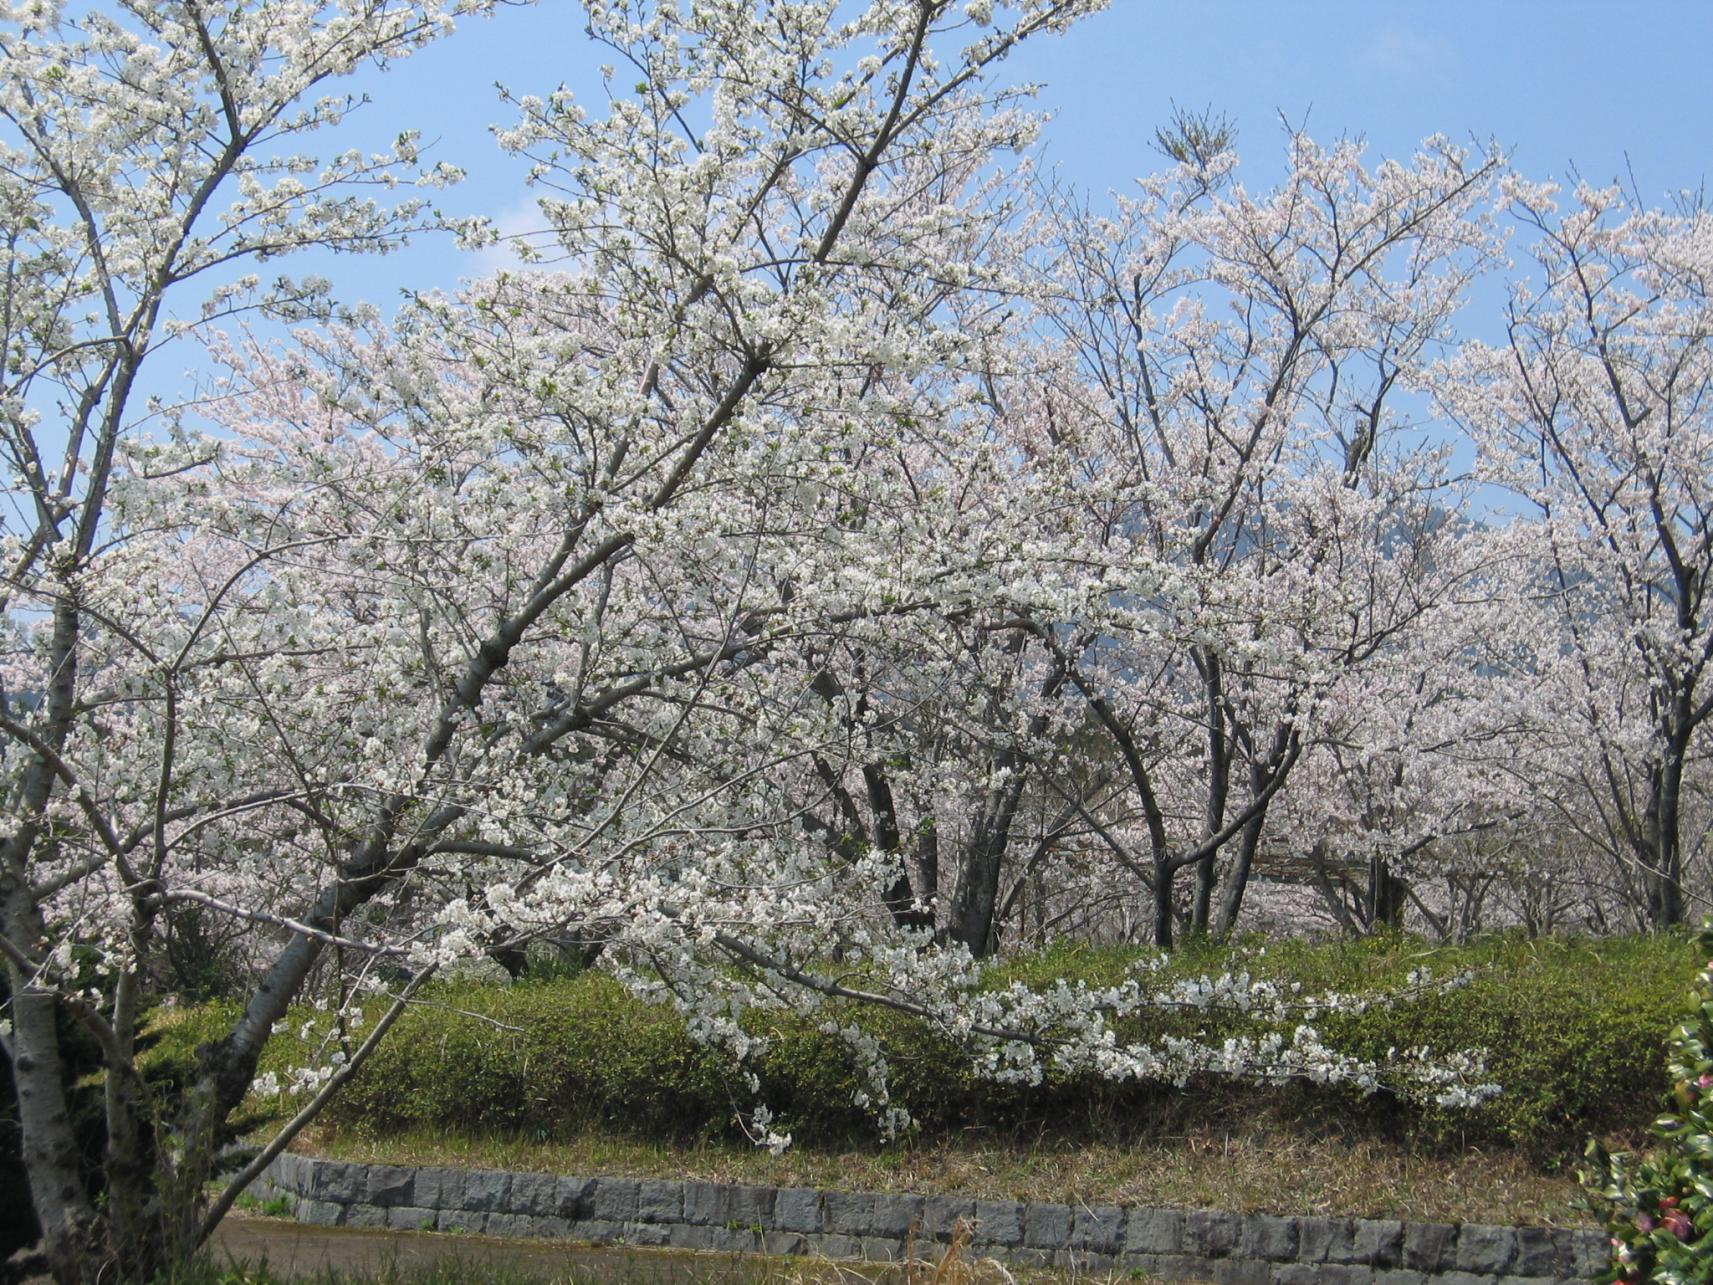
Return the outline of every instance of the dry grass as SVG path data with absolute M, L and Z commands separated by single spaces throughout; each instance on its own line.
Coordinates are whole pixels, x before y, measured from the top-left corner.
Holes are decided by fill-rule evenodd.
M 630 1176 L 1015 1199 L 1414 1219 L 1570 1226 L 1592 1224 L 1574 1204 L 1579 1190 L 1571 1172 L 1545 1172 L 1522 1153 L 1507 1150 L 1423 1152 L 1371 1133 L 1280 1126 L 1274 1122 L 1121 1137 L 1015 1139 L 968 1132 L 954 1139 L 905 1147 L 831 1151 L 797 1147 L 776 1158 L 765 1151 L 723 1143 L 673 1144 L 595 1133 L 554 1141 L 407 1132 L 376 1139 L 324 1129 L 305 1138 L 309 1150 L 360 1161 Z
M 1153 1281 L 1146 1273 L 1009 1266 L 971 1251 L 969 1228 L 960 1225 L 950 1245 L 910 1243 L 904 1262 L 884 1263 L 614 1246 L 582 1246 L 555 1241 L 460 1234 L 315 1227 L 266 1216 L 236 1215 L 217 1231 L 211 1254 L 192 1271 L 172 1278 L 171 1285 L 283 1285 L 288 1281 L 322 1285 L 664 1285 L 956 1285 L 1110 1285 Z

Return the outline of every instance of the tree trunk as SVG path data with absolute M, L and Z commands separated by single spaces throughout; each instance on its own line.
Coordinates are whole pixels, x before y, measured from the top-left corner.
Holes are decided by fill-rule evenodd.
M 1388 861 L 1377 855 L 1370 858 L 1366 906 L 1367 925 L 1370 932 L 1382 928 L 1397 929 L 1402 927 L 1406 896 L 1405 882 L 1392 873 Z
M 1240 913 L 1263 828 L 1265 813 L 1253 817 L 1240 832 L 1235 862 L 1228 876 L 1219 918 L 1215 931 L 1216 937 L 1223 941 L 1231 936 Z
M 23 1144 L 23 1158 L 34 1206 L 42 1231 L 42 1249 L 58 1285 L 81 1285 L 90 1266 L 101 1261 L 98 1219 L 86 1193 L 65 1087 L 66 1078 L 56 1022 L 56 1002 L 53 994 L 35 987 L 28 976 L 15 967 L 9 969 L 12 992 L 12 1065 Z
M 915 907 L 916 897 L 902 844 L 894 794 L 886 774 L 878 765 L 866 764 L 861 769 L 870 810 L 874 820 L 874 842 L 878 848 L 894 857 L 898 864 L 897 875 L 883 894 L 883 903 L 898 928 L 933 929 L 933 916 Z
M 1210 852 L 1195 863 L 1196 877 L 1196 888 L 1190 924 L 1191 931 L 1198 934 L 1205 934 L 1210 929 L 1212 901 L 1216 880 L 1215 854 Z
M 1646 920 L 1650 929 L 1657 930 L 1679 925 L 1685 916 L 1680 839 L 1681 786 L 1684 765 L 1688 752 L 1688 736 L 1674 732 L 1669 738 L 1665 758 L 1653 771 L 1644 826 L 1644 842 L 1638 856 L 1642 869 L 1646 900 Z
M 929 930 L 937 932 L 937 904 L 939 892 L 939 857 L 937 824 L 930 816 L 922 822 L 915 844 L 915 854 L 921 898 L 926 905 L 923 917 Z
M 1160 948 L 1168 951 L 1174 947 L 1173 880 L 1175 871 L 1164 854 L 1157 853 L 1154 865 L 1154 887 L 1155 903 L 1154 926 L 1154 944 Z

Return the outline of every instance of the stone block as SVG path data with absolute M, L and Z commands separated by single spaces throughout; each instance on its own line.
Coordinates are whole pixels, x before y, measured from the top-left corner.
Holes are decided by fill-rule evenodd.
M 752 1225 L 771 1226 L 773 1221 L 776 1189 L 767 1186 L 735 1185 L 727 1188 L 727 1220 L 737 1222 L 747 1227 Z
M 1174 1255 L 1182 1251 L 1185 1217 L 1184 1211 L 1169 1209 L 1131 1208 L 1126 1222 L 1125 1253 L 1127 1257 L 1134 1254 Z
M 788 1188 L 779 1190 L 775 1195 L 773 1225 L 781 1231 L 797 1233 L 820 1233 L 823 1229 L 821 1192 L 807 1188 Z
M 1125 1211 L 1117 1206 L 1108 1205 L 1092 1206 L 1082 1205 L 1074 1209 L 1067 1248 L 1072 1250 L 1107 1256 L 1117 1255 L 1124 1247 L 1125 1233 Z
M 923 1197 L 916 1195 L 883 1194 L 875 1195 L 867 1234 L 874 1237 L 894 1239 L 902 1243 L 910 1234 L 912 1227 L 919 1224 L 924 1206 Z
M 824 1198 L 824 1225 L 828 1231 L 844 1235 L 860 1237 L 870 1233 L 875 1197 L 869 1193 L 827 1191 Z
M 516 1212 L 493 1212 L 488 1214 L 484 1232 L 487 1236 L 513 1238 L 530 1238 L 540 1235 L 537 1218 L 531 1214 Z
M 312 1180 L 316 1164 L 314 1158 L 286 1152 L 277 1157 L 277 1161 L 282 1167 L 281 1172 L 287 1176 L 288 1184 L 302 1190 L 306 1188 Z
M 976 1203 L 973 1198 L 950 1196 L 931 1196 L 924 1199 L 919 1234 L 922 1239 L 949 1244 L 961 1223 L 968 1232 L 974 1228 Z
M 1450 1268 L 1455 1261 L 1458 1228 L 1452 1225 L 1437 1223 L 1412 1223 L 1406 1225 L 1404 1229 L 1401 1261 L 1405 1268 L 1431 1274 Z
M 862 1255 L 861 1239 L 840 1233 L 824 1233 L 811 1239 L 810 1244 L 813 1251 L 829 1259 L 860 1259 Z
M 1402 1261 L 1403 1224 L 1397 1220 L 1365 1220 L 1356 1221 L 1354 1232 L 1354 1262 L 1377 1269 L 1398 1267 Z
M 1309 1263 L 1349 1264 L 1356 1261 L 1354 1221 L 1349 1218 L 1306 1217 L 1298 1219 L 1299 1260 Z
M 554 1213 L 570 1222 L 586 1221 L 593 1217 L 594 1193 L 597 1184 L 594 1179 L 562 1175 L 555 1179 Z
M 387 1228 L 387 1209 L 379 1206 L 359 1202 L 347 1205 L 343 1222 L 344 1226 L 360 1228 Z
M 682 1221 L 684 1213 L 684 1186 L 682 1182 L 652 1179 L 638 1183 L 635 1217 L 641 1222 L 656 1223 L 674 1223 Z
M 712 1234 L 716 1229 L 703 1226 L 687 1224 L 679 1224 L 675 1226 L 661 1226 L 668 1233 L 670 1245 L 675 1249 L 693 1251 L 705 1251 L 713 1249 Z
M 1236 1248 L 1240 1232 L 1240 1220 L 1238 1215 L 1226 1211 L 1192 1210 L 1185 1214 L 1182 1247 L 1184 1252 L 1208 1259 L 1228 1257 Z
M 806 1242 L 804 1235 L 797 1232 L 770 1230 L 762 1238 L 761 1251 L 769 1255 L 778 1256 L 796 1256 L 805 1252 Z
M 1405 1268 L 1393 1268 L 1374 1273 L 1374 1285 L 1428 1285 L 1433 1278 L 1427 1272 Z
M 724 1253 L 754 1253 L 758 1248 L 760 1238 L 754 1232 L 747 1229 L 735 1230 L 720 1226 L 696 1226 L 686 1225 L 673 1233 L 673 1243 L 691 1249 Z
M 461 1206 L 468 1210 L 486 1212 L 501 1212 L 507 1210 L 512 1174 L 501 1171 L 468 1171 L 463 1176 Z
M 343 1162 L 319 1161 L 315 1166 L 308 1193 L 315 1200 L 349 1204 L 362 1201 L 366 1178 L 364 1167 Z
M 683 1216 L 686 1222 L 697 1225 L 712 1226 L 721 1226 L 727 1221 L 729 1204 L 729 1187 L 723 1184 L 687 1180 L 683 1185 L 684 1211 Z
M 295 1194 L 300 1190 L 300 1170 L 305 1164 L 304 1159 L 289 1152 L 282 1152 L 270 1164 L 264 1175 L 278 1187 Z
M 665 1247 L 673 1244 L 673 1231 L 683 1224 L 635 1222 L 623 1225 L 622 1238 L 624 1244 L 645 1247 Z
M 1573 1269 L 1569 1274 L 1583 1280 L 1589 1280 L 1603 1271 L 1609 1261 L 1610 1245 L 1606 1236 L 1600 1231 L 1580 1229 L 1569 1232 L 1571 1257 Z
M 1554 1278 L 1573 1275 L 1576 1270 L 1574 1243 L 1567 1233 L 1537 1226 L 1517 1229 L 1516 1235 L 1518 1254 L 1511 1271 L 1518 1276 L 1542 1278 Z
M 387 1227 L 405 1231 L 428 1230 L 434 1229 L 436 1225 L 437 1211 L 431 1208 L 415 1206 L 395 1205 L 386 1208 Z
M 324 1166 L 336 1163 L 305 1157 L 298 1174 L 298 1188 L 301 1194 L 314 1198 L 318 1183 L 321 1179 L 321 1171 Z
M 1296 1219 L 1258 1213 L 1243 1219 L 1240 1232 L 1238 1253 L 1245 1258 L 1277 1262 L 1295 1261 L 1298 1237 Z
M 1139 1272 L 1148 1276 L 1168 1280 L 1190 1279 L 1203 1281 L 1207 1280 L 1206 1265 L 1200 1260 L 1190 1256 L 1174 1253 L 1126 1253 L 1121 1260 L 1121 1265 L 1124 1270 L 1133 1274 Z
M 379 1206 L 409 1205 L 415 1203 L 413 1197 L 415 1170 L 409 1167 L 381 1165 L 367 1166 L 364 1185 L 364 1201 Z
M 1275 1265 L 1263 1260 L 1235 1257 L 1228 1257 L 1211 1262 L 1213 1281 L 1218 1285 L 1271 1285 Z
M 1064 1247 L 1070 1233 L 1071 1209 L 1066 1205 L 1050 1203 L 1029 1203 L 1024 1208 L 1022 1217 L 1024 1246 L 1052 1251 Z
M 721 1226 L 735 1224 L 747 1227 L 754 1225 L 768 1225 L 771 1221 L 775 1193 L 773 1188 L 722 1184 L 685 1183 L 684 1188 L 684 1217 L 688 1221 L 704 1225 Z
M 1005 1247 L 1021 1245 L 1023 1238 L 1022 1205 L 1013 1201 L 978 1201 L 975 1205 L 976 1225 L 972 1245 L 980 1247 Z
M 342 1202 L 326 1201 L 300 1198 L 295 1202 L 294 1215 L 297 1221 L 319 1226 L 336 1226 L 343 1225 L 348 1206 Z
M 622 1238 L 624 1229 L 622 1224 L 598 1219 L 583 1219 L 579 1220 L 568 1220 L 567 1230 L 569 1239 L 594 1244 L 610 1244 Z
M 859 1238 L 861 1256 L 865 1261 L 881 1263 L 904 1261 L 905 1250 L 902 1242 L 889 1236 L 864 1236 Z
M 462 1209 L 441 1209 L 436 1215 L 436 1230 L 443 1232 L 462 1232 L 479 1234 L 484 1231 L 488 1216 L 485 1212 Z
M 507 1208 L 510 1212 L 535 1216 L 553 1215 L 558 1213 L 558 1179 L 556 1175 L 539 1173 L 512 1173 L 507 1199 Z
M 1460 1227 L 1454 1265 L 1457 1270 L 1483 1275 L 1503 1275 L 1509 1273 L 1517 1257 L 1517 1238 L 1513 1228 L 1465 1223 Z
M 600 1178 L 595 1180 L 592 1195 L 592 1218 L 601 1221 L 618 1223 L 636 1220 L 638 1207 L 639 1180 L 632 1178 Z
M 459 1170 L 436 1167 L 424 1167 L 416 1170 L 413 1185 L 413 1200 L 418 1206 L 438 1209 L 463 1208 L 463 1174 Z
M 1349 1264 L 1320 1263 L 1277 1264 L 1272 1267 L 1272 1282 L 1276 1285 L 1370 1285 L 1375 1275 L 1367 1268 Z

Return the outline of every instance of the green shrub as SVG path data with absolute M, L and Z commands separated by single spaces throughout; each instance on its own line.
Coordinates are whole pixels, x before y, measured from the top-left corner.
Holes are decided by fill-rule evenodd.
M 1467 967 L 1475 974 L 1466 988 L 1350 1019 L 1327 1019 L 1321 1026 L 1327 1040 L 1362 1056 L 1379 1057 L 1390 1048 L 1485 1049 L 1489 1077 L 1504 1088 L 1502 1094 L 1473 1113 L 1425 1108 L 1415 1122 L 1435 1134 L 1475 1141 L 1494 1139 L 1547 1152 L 1578 1148 L 1589 1133 L 1640 1128 L 1666 1084 L 1662 1058 L 1650 1052 L 1657 1044 L 1658 1013 L 1672 1002 L 1695 965 L 1695 951 L 1683 936 L 1664 936 L 1589 942 L 1545 941 L 1505 938 L 1429 959 L 1437 975 Z
M 1688 1020 L 1670 1032 L 1667 1061 L 1678 1109 L 1655 1120 L 1650 1132 L 1662 1143 L 1656 1153 L 1639 1161 L 1628 1155 L 1609 1153 L 1596 1139 L 1587 1148 L 1592 1168 L 1581 1175 L 1591 1195 L 1590 1205 L 1605 1221 L 1613 1251 L 1611 1265 L 1598 1279 L 1608 1283 L 1713 1281 L 1713 963 L 1696 976 Z M 1702 955 L 1713 953 L 1713 925 L 1711 921 L 1699 941 Z
M 1329 1045 L 1355 1055 L 1377 1059 L 1393 1048 L 1487 1049 L 1489 1076 L 1505 1087 L 1502 1096 L 1471 1114 L 1311 1086 L 1268 1091 L 1232 1084 L 1136 1085 L 1051 1074 L 1038 1086 L 998 1085 L 978 1079 L 967 1056 L 925 1023 L 891 1011 L 834 1003 L 813 1020 L 782 1012 L 753 1014 L 749 1027 L 767 1043 L 749 1067 L 760 1079 L 759 1096 L 713 1051 L 696 1046 L 672 1008 L 637 1001 L 604 973 L 588 971 L 501 986 L 462 981 L 440 985 L 410 1011 L 329 1110 L 333 1121 L 368 1132 L 420 1128 L 557 1137 L 593 1126 L 652 1136 L 694 1137 L 726 1134 L 758 1096 L 800 1143 L 873 1138 L 873 1113 L 858 1105 L 859 1095 L 877 1096 L 845 1042 L 820 1028 L 828 1020 L 874 1037 L 886 1054 L 892 1103 L 906 1108 L 924 1134 L 977 1126 L 1001 1130 L 1093 1126 L 1171 1115 L 1250 1112 L 1261 1102 L 1289 1112 L 1327 1113 L 1431 1141 L 1504 1142 L 1562 1156 L 1593 1132 L 1642 1128 L 1666 1083 L 1661 1059 L 1635 1053 L 1656 1043 L 1657 1014 L 1695 970 L 1697 956 L 1686 938 L 1662 936 L 1597 942 L 1535 941 L 1504 936 L 1465 947 L 1430 947 L 1406 936 L 1330 943 L 1192 943 L 1166 963 L 1164 979 L 1233 971 L 1302 982 L 1304 990 L 1372 993 L 1401 985 L 1412 971 L 1427 966 L 1438 978 L 1471 969 L 1476 979 L 1464 989 L 1316 1023 Z M 1139 957 L 1135 951 L 1065 947 L 1004 962 L 989 971 L 990 985 L 1067 979 L 1101 987 L 1121 980 Z M 1200 1031 L 1216 1037 L 1255 1031 L 1241 1019 L 1198 1013 L 1150 1013 L 1124 1023 L 1123 1038 L 1145 1040 Z M 157 1057 L 182 1057 L 221 1027 L 208 1010 L 193 1010 L 163 1026 Z M 269 1046 L 262 1068 L 280 1070 L 306 1055 L 297 1027 L 327 1016 L 304 1012 Z

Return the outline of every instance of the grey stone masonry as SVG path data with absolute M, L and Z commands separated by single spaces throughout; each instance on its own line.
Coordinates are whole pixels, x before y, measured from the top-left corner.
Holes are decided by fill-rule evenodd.
M 1498 1285 L 1589 1280 L 1602 1266 L 1605 1241 L 1598 1231 L 1223 1212 L 760 1187 L 705 1182 L 366 1165 L 288 1154 L 278 1157 L 257 1183 L 256 1195 L 288 1198 L 298 1220 L 321 1225 L 472 1232 L 513 1238 L 534 1236 L 679 1249 L 900 1261 L 910 1255 L 931 1262 L 961 1241 L 970 1255 L 1022 1265 L 1128 1272 L 1241 1285 Z

